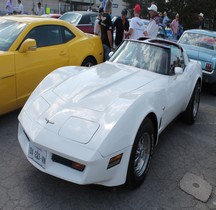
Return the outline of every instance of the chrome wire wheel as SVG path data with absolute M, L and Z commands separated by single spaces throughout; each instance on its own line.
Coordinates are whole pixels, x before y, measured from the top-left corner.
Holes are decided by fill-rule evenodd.
M 187 124 L 191 124 L 194 123 L 196 117 L 198 113 L 200 100 L 201 90 L 201 85 L 199 81 L 198 81 L 195 86 L 194 90 L 187 107 L 186 109 L 182 114 L 182 118 Z
M 193 110 L 193 115 L 195 118 L 198 112 L 200 99 L 200 88 L 199 85 L 196 89 L 195 95 L 194 95 Z
M 129 188 L 133 189 L 141 185 L 148 171 L 151 158 L 153 152 L 154 144 L 154 139 L 155 141 L 154 134 L 155 134 L 154 129 L 153 121 L 149 118 L 148 117 L 143 120 L 143 121 L 138 131 L 132 148 L 128 167 L 126 184 Z
M 137 146 L 135 157 L 134 170 L 134 172 L 138 177 L 142 175 L 144 172 L 148 164 L 150 158 L 151 152 L 151 135 L 150 137 L 149 133 L 144 133 L 140 138 L 139 142 Z

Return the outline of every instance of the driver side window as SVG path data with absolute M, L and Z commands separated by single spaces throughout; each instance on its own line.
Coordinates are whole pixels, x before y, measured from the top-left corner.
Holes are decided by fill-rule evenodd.
M 50 25 L 45 25 L 43 26 L 38 26 L 32 29 L 25 38 L 24 40 L 28 38 L 36 39 L 37 47 L 43 47 L 56 45 L 64 43 L 63 42 L 62 35 L 60 26 Z

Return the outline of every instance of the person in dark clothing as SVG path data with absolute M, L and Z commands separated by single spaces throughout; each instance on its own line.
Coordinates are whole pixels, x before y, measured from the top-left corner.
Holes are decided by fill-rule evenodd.
M 101 27 L 101 39 L 103 44 L 104 50 L 104 55 L 105 61 L 109 59 L 109 54 L 111 50 L 113 50 L 112 30 L 112 23 L 110 15 L 112 10 L 112 4 L 110 0 L 107 0 L 104 10 L 104 12 L 101 19 L 100 23 L 99 23 Z
M 198 28 L 200 29 L 204 29 L 204 14 L 202 13 L 200 13 L 198 17 L 199 17 L 199 24 Z
M 121 17 L 117 18 L 114 23 L 113 25 L 113 29 L 116 29 L 115 44 L 115 46 L 117 46 L 121 43 L 124 38 L 124 31 L 128 31 L 129 29 L 129 22 L 127 18 L 127 10 L 125 9 L 123 9 L 121 13 Z

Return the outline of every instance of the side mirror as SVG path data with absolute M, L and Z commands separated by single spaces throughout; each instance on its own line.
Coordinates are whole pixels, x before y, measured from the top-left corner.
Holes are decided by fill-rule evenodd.
M 183 74 L 183 68 L 179 67 L 175 67 L 174 72 L 176 75 Z
M 19 49 L 19 52 L 22 53 L 29 51 L 35 51 L 36 49 L 36 40 L 34 39 L 26 39 L 21 45 Z

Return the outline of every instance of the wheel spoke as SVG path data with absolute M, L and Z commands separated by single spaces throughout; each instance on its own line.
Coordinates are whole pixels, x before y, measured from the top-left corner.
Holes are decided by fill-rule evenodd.
M 197 88 L 194 99 L 193 112 L 193 113 L 194 118 L 197 114 L 199 105 L 200 96 L 200 92 L 199 88 Z
M 143 173 L 147 165 L 150 155 L 150 150 L 151 144 L 150 146 L 151 138 L 149 134 L 150 133 L 144 133 L 141 137 L 137 146 L 136 154 L 134 162 L 134 170 L 137 176 L 141 176 Z

